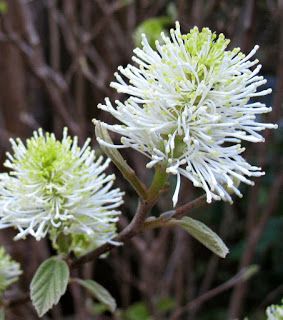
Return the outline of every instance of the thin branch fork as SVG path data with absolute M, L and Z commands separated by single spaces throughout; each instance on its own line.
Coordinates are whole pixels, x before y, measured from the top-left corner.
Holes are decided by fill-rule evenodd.
M 156 201 L 149 202 L 145 200 L 140 200 L 136 213 L 133 219 L 129 225 L 119 233 L 117 237 L 112 241 L 119 242 L 124 242 L 130 239 L 136 235 L 141 232 L 143 225 L 147 215 L 150 210 L 154 205 Z M 91 261 L 95 259 L 101 255 L 109 251 L 114 247 L 116 247 L 116 243 L 106 243 L 93 251 L 69 263 L 71 267 L 76 268 L 80 265 Z
M 181 206 L 174 210 L 167 211 L 162 214 L 157 218 L 153 217 L 149 217 L 145 222 L 144 225 L 144 229 L 151 229 L 165 226 L 169 226 L 173 225 L 171 223 L 172 219 L 180 219 L 186 215 L 193 210 L 197 208 L 205 206 L 207 204 L 206 199 L 206 195 L 203 195 Z
M 82 264 L 86 263 L 95 259 L 99 256 L 109 251 L 119 243 L 130 239 L 141 231 L 145 220 L 147 215 L 158 200 L 161 192 L 163 191 L 166 181 L 167 175 L 164 167 L 161 166 L 156 169 L 151 185 L 148 190 L 146 190 L 145 198 L 140 198 L 137 210 L 130 224 L 118 234 L 119 235 L 110 242 L 106 243 L 83 256 L 75 260 L 69 259 L 69 265 L 72 267 L 76 267 Z
M 157 201 L 158 199 L 156 198 L 150 201 L 146 200 L 140 200 L 136 213 L 133 219 L 129 225 L 123 229 L 113 241 L 122 243 L 126 242 L 135 236 L 142 232 L 146 230 L 155 228 L 168 226 L 172 226 L 171 219 L 180 218 L 185 215 L 192 210 L 196 208 L 200 207 L 205 204 L 205 196 L 202 196 L 174 210 L 166 212 L 158 218 L 152 219 L 151 217 L 146 220 L 148 214 Z M 83 264 L 87 263 L 97 258 L 104 253 L 108 252 L 112 249 L 117 246 L 115 243 L 106 243 L 101 246 L 87 254 L 75 260 L 70 259 L 68 262 L 71 268 L 76 268 Z

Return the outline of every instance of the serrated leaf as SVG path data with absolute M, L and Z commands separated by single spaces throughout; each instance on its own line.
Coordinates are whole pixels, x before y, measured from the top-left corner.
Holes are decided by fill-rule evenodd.
M 68 266 L 65 261 L 58 259 L 60 258 L 52 257 L 42 263 L 37 270 L 32 280 L 30 287 L 31 295 L 31 299 L 34 306 L 40 318 L 54 305 L 58 303 L 61 297 L 66 291 L 69 279 L 69 270 Z
M 227 254 L 228 254 L 229 250 L 225 244 L 219 236 L 213 231 L 203 223 L 197 220 L 193 219 L 189 217 L 185 217 L 180 220 L 176 220 L 175 222 L 179 225 L 185 230 L 193 237 L 203 244 L 205 246 L 214 253 L 224 259 Z
M 92 280 L 89 280 L 75 279 L 76 282 L 89 291 L 90 294 L 94 297 L 100 302 L 104 304 L 108 309 L 109 311 L 114 312 L 116 309 L 116 302 L 115 300 L 107 290 L 102 286 L 96 282 Z

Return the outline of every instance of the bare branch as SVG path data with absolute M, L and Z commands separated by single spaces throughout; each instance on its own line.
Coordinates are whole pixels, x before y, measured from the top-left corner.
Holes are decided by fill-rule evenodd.
M 226 291 L 238 284 L 243 282 L 247 280 L 252 274 L 253 276 L 253 270 L 251 270 L 252 272 L 251 274 L 249 268 L 243 268 L 240 272 L 224 283 L 208 291 L 190 302 L 186 305 L 175 312 L 172 317 L 171 320 L 177 320 L 184 312 L 189 311 L 194 309 L 205 302 Z

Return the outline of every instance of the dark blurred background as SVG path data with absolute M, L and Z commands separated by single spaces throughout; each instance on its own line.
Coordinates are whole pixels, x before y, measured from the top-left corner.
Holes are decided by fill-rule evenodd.
M 260 45 L 257 57 L 263 66 L 262 73 L 268 80 L 268 86 L 273 88 L 273 94 L 264 98 L 266 103 L 273 106 L 273 111 L 262 120 L 279 123 L 280 129 L 265 132 L 266 144 L 247 144 L 246 157 L 255 164 L 262 166 L 266 173 L 265 177 L 257 178 L 255 187 L 242 186 L 243 199 L 235 199 L 234 205 L 218 203 L 194 211 L 192 215 L 206 223 L 222 237 L 231 250 L 225 261 L 212 254 L 180 229 L 167 229 L 147 232 L 121 248 L 113 250 L 107 258 L 87 265 L 80 271 L 81 276 L 92 277 L 105 286 L 117 299 L 120 310 L 113 316 L 104 312 L 102 306 L 90 300 L 80 288 L 73 285 L 61 302 L 48 316 L 52 319 L 119 319 L 123 320 L 178 319 L 206 320 L 237 319 L 265 319 L 264 309 L 272 303 L 279 303 L 283 295 L 283 220 L 281 192 L 283 179 L 282 166 L 283 41 L 283 0 L 248 0 L 244 1 L 198 0 L 116 0 L 0 0 L 0 155 L 2 163 L 9 148 L 9 137 L 27 138 L 38 127 L 55 132 L 60 138 L 64 125 L 68 127 L 71 134 L 78 135 L 81 142 L 88 136 L 92 136 L 95 147 L 100 154 L 94 135 L 94 127 L 91 121 L 94 117 L 110 122 L 115 121 L 96 108 L 106 95 L 113 99 L 122 98 L 108 86 L 117 67 L 131 62 L 132 49 L 139 44 L 141 33 L 145 32 L 153 44 L 161 32 L 173 27 L 176 19 L 180 21 L 183 32 L 187 32 L 192 26 L 208 27 L 217 32 L 223 32 L 231 41 L 231 47 L 239 46 L 246 54 L 256 44 Z M 7 294 L 8 298 L 26 291 L 33 273 L 39 263 L 51 254 L 49 243 L 44 241 L 38 242 L 32 239 L 18 242 L 11 241 L 14 234 L 12 230 L 0 231 L 0 241 L 18 261 L 22 262 L 25 272 L 20 281 L 20 288 L 14 288 Z M 120 227 L 122 228 L 132 216 L 137 202 L 134 192 L 116 171 L 118 185 L 127 192 Z M 133 151 L 124 151 L 124 156 L 142 180 L 148 183 L 151 172 L 145 168 L 146 159 Z M 23 305 L 20 301 L 9 310 L 8 319 L 38 319 L 29 303 Z M 183 179 L 180 203 L 186 203 L 201 194 Z M 155 208 L 153 215 L 168 210 L 172 207 L 170 191 Z

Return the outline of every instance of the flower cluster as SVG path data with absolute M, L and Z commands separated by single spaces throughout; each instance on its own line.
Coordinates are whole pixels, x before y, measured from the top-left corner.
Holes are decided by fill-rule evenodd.
M 55 247 L 60 247 L 61 243 L 67 240 L 69 249 L 79 253 L 93 248 L 111 240 L 116 234 L 116 222 L 120 213 L 116 208 L 122 203 L 122 192 L 118 189 L 111 189 L 115 176 L 103 173 L 109 163 L 109 159 L 105 160 L 101 157 L 95 160 L 95 153 L 89 146 L 90 140 L 87 140 L 82 149 L 78 145 L 78 139 L 69 137 L 66 128 L 64 128 L 62 141 L 56 140 L 54 134 L 45 133 L 40 129 L 34 132 L 33 137 L 27 140 L 25 145 L 20 139 L 11 140 L 13 155 L 8 152 L 5 166 L 10 169 L 9 173 L 0 173 L 0 228 L 12 226 L 19 230 L 16 239 L 25 238 L 28 234 L 39 240 L 49 234 Z
M 283 300 L 281 305 L 273 305 L 269 306 L 266 310 L 267 320 L 283 320 Z
M 156 51 L 150 46 L 144 34 L 141 48 L 136 48 L 132 59 L 136 64 L 118 68 L 119 72 L 115 74 L 117 81 L 111 84 L 117 91 L 129 95 L 125 102 L 116 101 L 114 106 L 108 98 L 98 107 L 110 113 L 122 123 L 113 125 L 102 123 L 105 128 L 122 135 L 120 146 L 113 146 L 99 139 L 99 142 L 110 147 L 131 147 L 146 155 L 150 160 L 147 165 L 148 168 L 161 164 L 166 166 L 166 172 L 177 176 L 177 184 L 173 199 L 174 206 L 177 202 L 180 184 L 180 175 L 190 179 L 194 186 L 203 188 L 207 196 L 207 202 L 218 200 L 232 201 L 230 192 L 241 196 L 238 186 L 240 181 L 252 185 L 250 178 L 264 175 L 260 168 L 249 164 L 241 155 L 245 149 L 242 145 L 242 141 L 263 142 L 264 138 L 258 133 L 266 128 L 276 128 L 276 125 L 257 122 L 257 115 L 270 112 L 270 108 L 259 102 L 255 102 L 254 98 L 271 93 L 271 89 L 258 90 L 266 81 L 262 76 L 258 75 L 261 68 L 257 60 L 251 60 L 258 49 L 257 45 L 247 56 L 238 49 L 226 50 L 229 42 L 222 33 L 218 36 L 207 28 L 200 30 L 196 27 L 187 34 L 181 35 L 179 22 L 170 32 L 171 37 L 162 34 L 163 43 L 156 42 Z
M 18 263 L 12 260 L 10 256 L 6 253 L 4 248 L 0 246 L 0 294 L 1 294 L 12 284 L 17 281 L 22 272 Z

